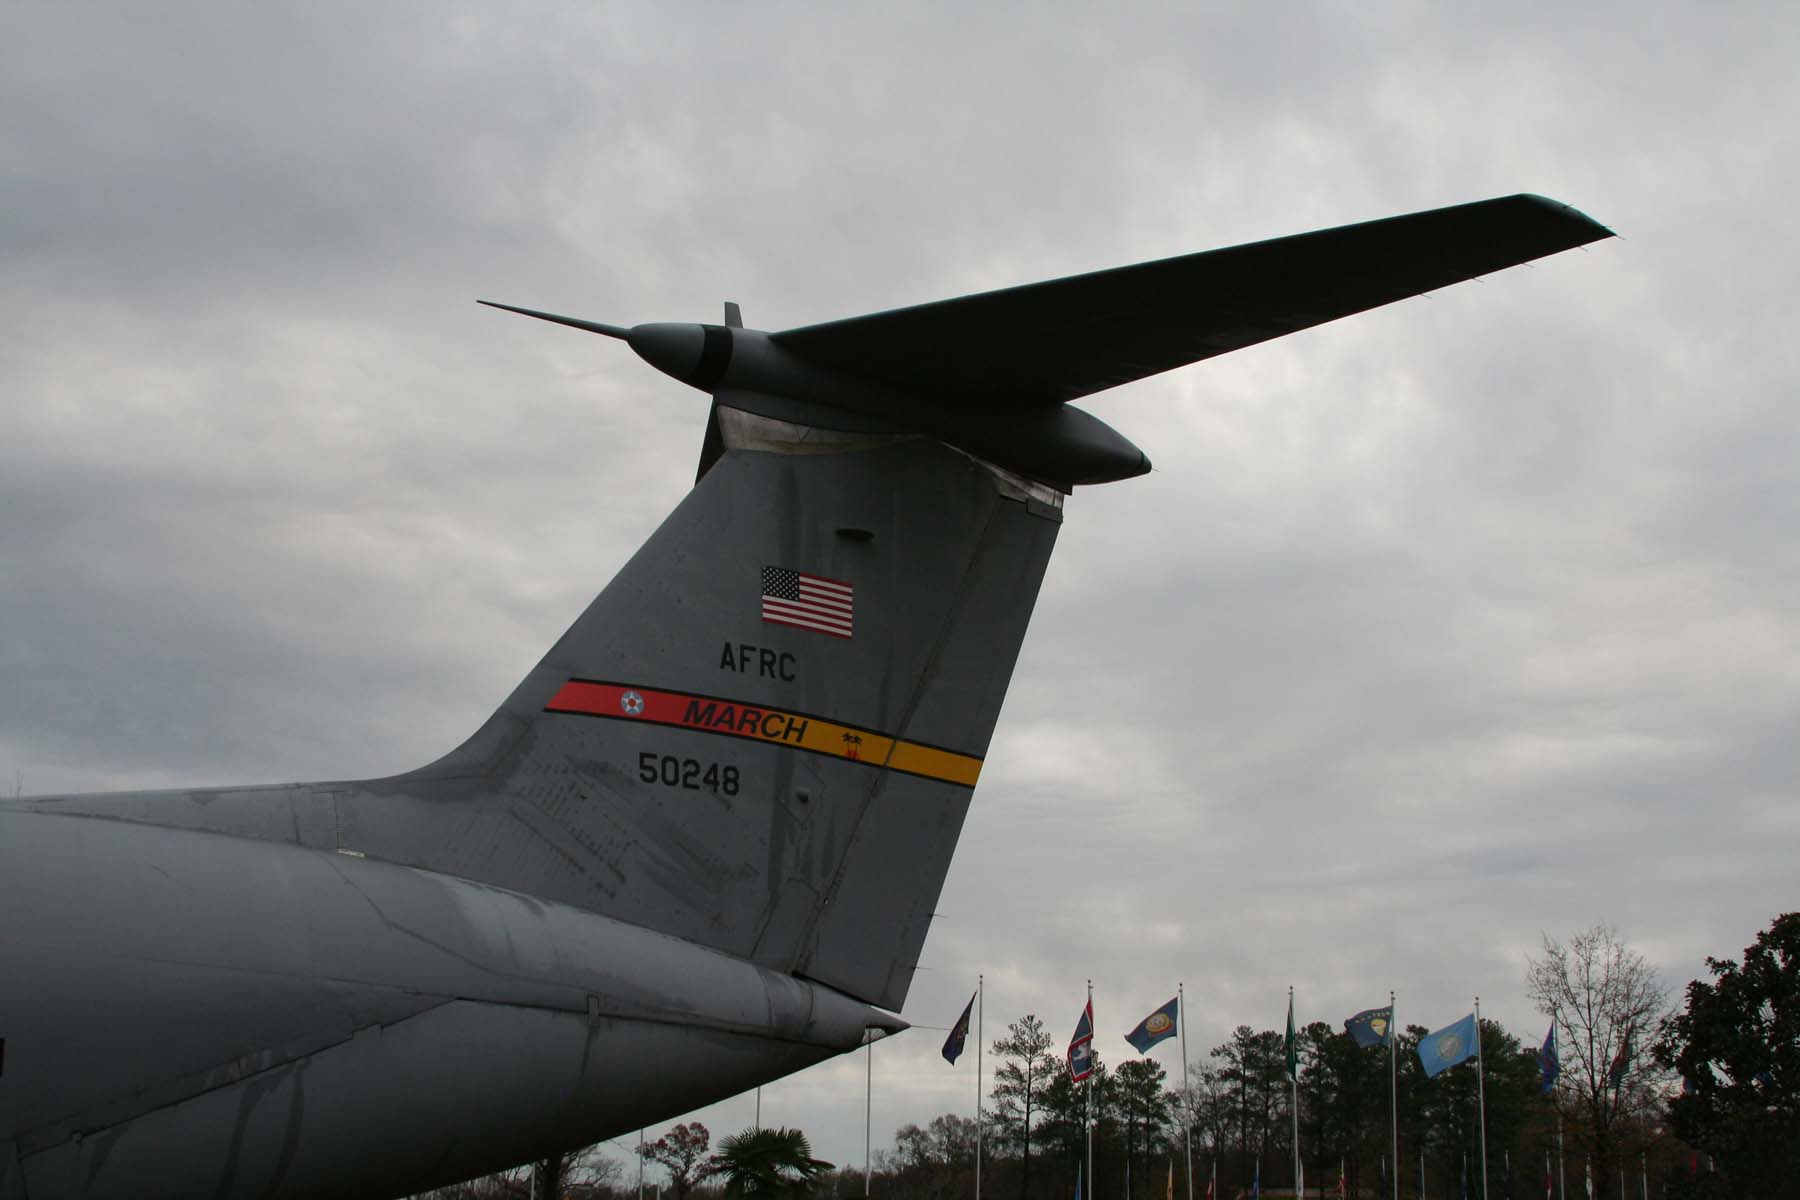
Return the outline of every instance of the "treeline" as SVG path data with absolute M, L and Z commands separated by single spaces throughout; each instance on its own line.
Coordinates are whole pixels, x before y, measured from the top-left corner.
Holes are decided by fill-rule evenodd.
M 1653 968 L 1603 924 L 1560 943 L 1549 938 L 1528 964 L 1527 991 L 1558 1032 L 1555 1060 L 1490 1021 L 1480 1022 L 1489 1197 L 1519 1200 L 1542 1196 L 1687 1200 L 1792 1195 L 1800 1172 L 1800 912 L 1777 917 L 1738 960 L 1708 958 L 1709 979 L 1688 983 L 1681 1008 L 1671 1011 Z M 897 1130 L 892 1150 L 877 1151 L 873 1175 L 816 1161 L 799 1131 L 746 1130 L 712 1152 L 704 1125 L 678 1125 L 639 1152 L 666 1175 L 665 1200 L 849 1200 L 866 1192 L 883 1200 L 950 1200 L 980 1193 L 995 1200 L 1073 1200 L 1091 1126 L 1093 1170 L 1082 1186 L 1083 1200 L 1185 1200 L 1189 1168 L 1197 1200 L 1216 1177 L 1218 1200 L 1247 1195 L 1256 1179 L 1266 1193 L 1291 1193 L 1294 1108 L 1283 1033 L 1242 1025 L 1188 1069 L 1186 1087 L 1148 1057 L 1109 1066 L 1096 1054 L 1089 1084 L 1070 1081 L 1060 1044 L 1028 1013 L 990 1047 L 997 1067 L 980 1115 L 948 1114 Z M 1297 1030 L 1298 1128 L 1308 1194 L 1377 1197 L 1479 1197 L 1481 1111 L 1474 1060 L 1426 1078 L 1417 1050 L 1428 1030 L 1412 1025 L 1385 1044 L 1364 1047 L 1322 1021 Z M 636 1173 L 591 1148 L 431 1194 L 433 1200 L 623 1200 L 638 1193 Z M 1390 1102 L 1398 1118 L 1399 1162 L 1390 1152 Z M 1544 1088 L 1547 1064 L 1556 1066 L 1553 1088 Z
M 1162 1200 L 1173 1172 L 1176 1197 L 1186 1196 L 1184 1143 L 1191 1143 L 1194 1195 L 1201 1197 L 1216 1168 L 1220 1200 L 1250 1191 L 1253 1183 L 1291 1194 L 1293 1105 L 1282 1032 L 1240 1025 L 1205 1058 L 1190 1062 L 1186 1091 L 1156 1060 L 1133 1058 L 1112 1066 L 1098 1060 L 1092 1086 L 1094 1183 L 1083 1187 L 1084 1196 L 1113 1200 Z M 1071 1200 L 1086 1148 L 1087 1084 L 1073 1084 L 1039 1018 L 1027 1013 L 991 1046 L 998 1067 L 984 1112 L 983 1195 L 1030 1200 Z M 1386 1046 L 1363 1047 L 1321 1021 L 1298 1030 L 1300 1142 L 1308 1194 L 1334 1195 L 1341 1169 L 1348 1195 L 1378 1196 L 1390 1142 L 1390 1052 Z M 1460 1196 L 1465 1162 L 1470 1195 L 1478 1195 L 1480 1154 L 1476 1063 L 1472 1061 L 1427 1079 L 1416 1050 L 1427 1029 L 1413 1025 L 1396 1038 L 1394 1069 L 1400 1148 L 1399 1195 L 1418 1195 L 1421 1155 L 1428 1197 Z M 1536 1051 L 1493 1021 L 1481 1023 L 1490 1196 L 1517 1196 L 1543 1196 L 1547 1154 L 1554 1174 L 1558 1111 L 1554 1099 L 1542 1092 Z M 873 1192 L 897 1200 L 934 1200 L 973 1194 L 975 1119 L 946 1113 L 923 1127 L 909 1124 L 896 1132 L 894 1150 L 879 1155 Z M 1641 1165 L 1658 1196 L 1669 1190 L 1661 1181 L 1691 1164 L 1653 1111 L 1616 1124 L 1617 1162 L 1628 1162 L 1629 1194 L 1638 1196 Z M 1580 1116 L 1565 1113 L 1570 1195 L 1583 1195 Z M 1617 1195 L 1618 1180 L 1595 1180 L 1594 1196 Z M 1392 1161 L 1386 1163 L 1390 1188 L 1395 1181 Z

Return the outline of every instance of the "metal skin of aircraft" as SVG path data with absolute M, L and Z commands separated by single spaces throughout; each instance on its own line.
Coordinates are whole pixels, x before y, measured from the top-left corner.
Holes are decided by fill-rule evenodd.
M 1610 235 L 1573 208 L 1516 195 L 768 334 L 744 328 L 731 304 L 724 323 L 615 326 L 517 310 L 624 340 L 652 365 L 712 396 L 696 486 L 486 723 L 459 748 L 424 768 L 376 780 L 15 799 L 0 803 L 0 1200 L 130 1197 L 388 1197 L 451 1182 L 675 1117 L 901 1030 L 905 998 L 1072 487 L 1141 475 L 1149 463 L 1123 436 L 1067 403 L 1083 395 Z

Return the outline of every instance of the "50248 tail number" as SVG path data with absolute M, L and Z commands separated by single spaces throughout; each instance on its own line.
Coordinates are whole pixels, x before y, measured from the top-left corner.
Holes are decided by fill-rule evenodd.
M 709 790 L 728 796 L 738 795 L 740 785 L 739 769 L 735 766 L 703 762 L 695 759 L 641 752 L 638 759 L 638 774 L 641 782 L 688 790 Z

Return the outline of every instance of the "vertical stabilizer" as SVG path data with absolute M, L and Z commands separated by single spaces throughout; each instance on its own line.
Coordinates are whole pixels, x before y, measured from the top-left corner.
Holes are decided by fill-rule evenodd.
M 799 974 L 892 1009 L 901 1005 L 983 761 L 1060 521 L 1060 497 L 927 439 L 827 433 L 721 408 L 726 453 L 477 735 L 456 752 L 421 772 L 352 787 L 339 803 L 345 848 L 562 900 Z

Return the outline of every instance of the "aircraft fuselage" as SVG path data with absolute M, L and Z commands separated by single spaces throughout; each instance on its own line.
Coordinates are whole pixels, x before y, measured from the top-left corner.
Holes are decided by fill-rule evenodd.
M 323 849 L 90 817 L 0 811 L 0 1009 L 6 1016 L 0 1143 L 15 1142 L 19 1161 L 4 1176 L 23 1180 L 31 1200 L 68 1196 L 387 1195 L 430 1177 L 447 1182 L 518 1161 L 528 1144 L 550 1150 L 639 1127 L 651 1112 L 674 1116 L 859 1045 L 868 1026 L 900 1023 L 831 990 L 668 936 L 484 884 Z

